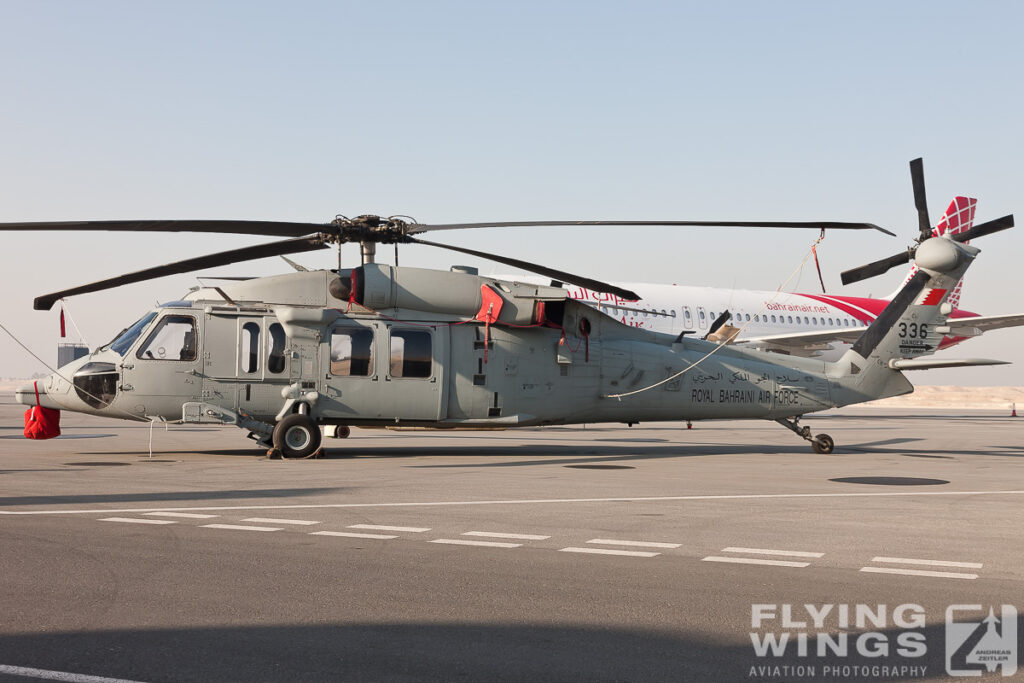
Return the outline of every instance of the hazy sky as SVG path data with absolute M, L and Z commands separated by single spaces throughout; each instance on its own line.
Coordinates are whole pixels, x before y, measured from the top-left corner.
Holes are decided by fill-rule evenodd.
M 899 284 L 905 269 L 844 289 L 838 272 L 905 248 L 917 229 L 907 162 L 923 155 L 932 217 L 936 221 L 955 193 L 977 197 L 979 222 L 1024 208 L 1021 29 L 1024 5 L 1018 2 L 697 3 L 675 2 L 188 2 L 0 2 L 0 221 L 162 218 L 227 218 L 328 221 L 336 214 L 409 214 L 423 222 L 556 219 L 864 220 L 881 224 L 901 234 L 830 233 L 819 250 L 830 293 L 887 294 Z M 775 289 L 804 257 L 814 233 L 744 230 L 568 228 L 447 233 L 438 238 L 605 279 Z M 0 234 L 0 320 L 51 363 L 55 356 L 57 314 L 31 310 L 36 295 L 145 267 L 269 240 L 234 236 Z M 978 241 L 983 251 L 965 282 L 963 306 L 983 314 L 1023 312 L 1024 227 Z M 176 299 L 197 280 L 179 276 L 70 299 L 67 306 L 92 346 L 105 342 L 155 302 Z M 916 384 L 1024 384 L 1024 329 L 995 332 L 944 353 L 948 356 L 1013 359 L 1014 366 L 915 373 Z M 0 376 L 23 376 L 42 368 L 0 334 Z M 404 247 L 402 264 L 444 268 L 473 260 L 426 247 Z M 278 258 L 216 269 L 216 274 L 262 275 L 289 270 Z M 296 257 L 307 266 L 329 267 L 335 257 L 327 252 Z M 815 292 L 816 278 L 808 269 L 796 289 Z M 357 248 L 349 245 L 342 256 L 356 263 Z

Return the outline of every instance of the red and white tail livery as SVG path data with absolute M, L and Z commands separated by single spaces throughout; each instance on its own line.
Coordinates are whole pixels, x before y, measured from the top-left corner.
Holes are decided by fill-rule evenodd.
M 933 236 L 940 236 L 946 234 L 954 235 L 969 230 L 973 225 L 977 203 L 977 199 L 960 196 L 956 196 L 948 207 L 942 219 L 932 231 Z M 963 284 L 963 279 L 956 285 L 947 302 L 955 308 L 959 306 L 961 291 Z M 900 288 L 906 285 L 917 271 L 917 265 L 913 265 Z

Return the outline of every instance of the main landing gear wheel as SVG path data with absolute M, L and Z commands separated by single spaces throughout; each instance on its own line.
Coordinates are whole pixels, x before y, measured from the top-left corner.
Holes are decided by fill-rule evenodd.
M 820 454 L 831 454 L 834 449 L 834 440 L 827 434 L 817 434 L 812 441 L 812 448 L 815 453 Z
M 298 414 L 289 415 L 276 424 L 273 434 L 273 446 L 286 458 L 306 458 L 312 456 L 319 448 L 321 441 L 321 434 L 318 426 L 308 415 Z

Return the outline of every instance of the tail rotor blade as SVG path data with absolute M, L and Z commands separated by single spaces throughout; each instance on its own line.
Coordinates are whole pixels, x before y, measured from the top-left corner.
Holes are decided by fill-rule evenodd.
M 896 266 L 909 262 L 913 255 L 913 251 L 908 251 L 855 268 L 845 271 L 841 273 L 841 280 L 844 285 L 870 278 L 884 273 Z
M 1014 218 L 1012 214 L 1000 218 L 977 225 L 973 227 L 965 232 L 952 235 L 952 239 L 960 242 L 964 242 L 1014 227 Z
M 910 168 L 911 172 L 915 204 L 919 218 L 920 240 L 924 241 L 932 236 L 932 227 L 928 213 L 923 170 L 923 161 L 920 157 L 910 162 Z

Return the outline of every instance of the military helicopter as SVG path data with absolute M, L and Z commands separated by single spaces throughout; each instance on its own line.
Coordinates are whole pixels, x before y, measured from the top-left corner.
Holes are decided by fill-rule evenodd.
M 35 298 L 35 308 L 45 310 L 64 297 L 232 263 L 339 246 L 339 268 L 246 279 L 198 289 L 148 312 L 109 343 L 16 393 L 21 404 L 125 419 L 235 425 L 275 455 L 298 459 L 321 454 L 321 426 L 346 436 L 349 426 L 417 426 L 437 428 L 488 428 L 608 422 L 628 423 L 717 419 L 772 419 L 807 440 L 816 453 L 832 453 L 834 439 L 799 425 L 801 415 L 914 391 L 902 370 L 1001 363 L 986 359 L 946 360 L 919 358 L 947 333 L 948 296 L 980 251 L 967 241 L 1014 226 L 1012 215 L 978 225 L 963 233 L 932 238 L 919 159 L 911 163 L 921 234 L 915 245 L 895 256 L 843 273 L 846 282 L 877 275 L 913 259 L 919 270 L 843 357 L 831 362 L 732 347 L 680 334 L 675 336 L 630 327 L 567 296 L 565 288 L 484 277 L 466 267 L 443 271 L 378 264 L 374 257 L 377 244 L 422 244 L 483 258 L 573 284 L 635 301 L 636 293 L 603 282 L 509 257 L 420 239 L 423 232 L 473 228 L 584 225 L 741 226 L 888 230 L 866 223 L 816 222 L 561 221 L 422 224 L 405 217 L 339 217 L 327 224 L 222 220 L 5 223 L 0 230 L 88 230 L 257 234 L 288 239 L 170 263 Z M 341 268 L 340 244 L 360 242 L 362 266 Z

